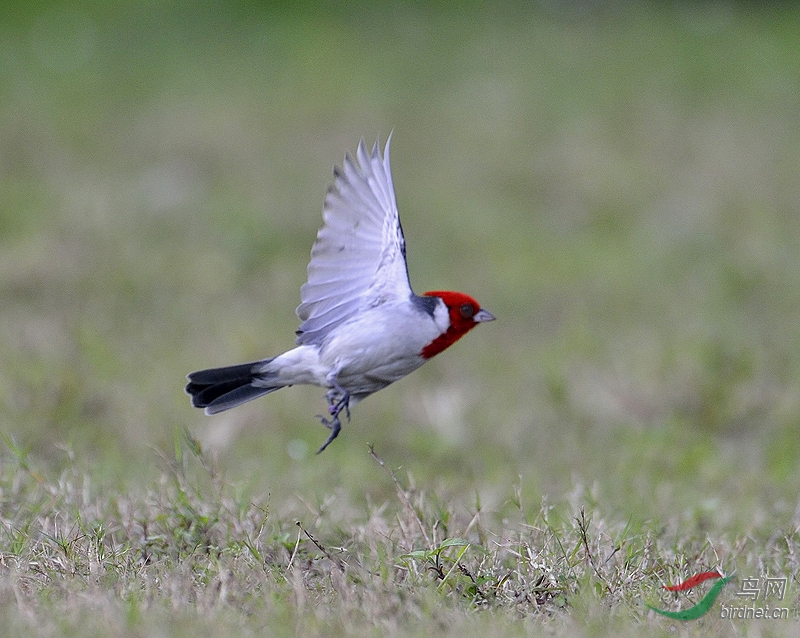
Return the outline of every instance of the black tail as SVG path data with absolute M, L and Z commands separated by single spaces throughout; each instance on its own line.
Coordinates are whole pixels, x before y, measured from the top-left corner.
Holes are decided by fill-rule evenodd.
M 271 359 L 256 362 L 194 372 L 188 375 L 189 382 L 184 390 L 191 396 L 192 406 L 205 409 L 206 414 L 212 415 L 234 407 L 280 389 L 281 385 L 268 386 L 268 376 L 264 374 L 263 368 Z

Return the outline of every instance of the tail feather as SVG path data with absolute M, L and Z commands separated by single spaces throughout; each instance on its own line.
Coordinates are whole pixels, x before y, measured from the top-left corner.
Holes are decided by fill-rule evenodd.
M 270 386 L 265 385 L 266 381 L 263 372 L 257 373 L 270 359 L 256 362 L 194 372 L 188 375 L 189 382 L 184 390 L 191 396 L 192 406 L 205 409 L 206 414 L 211 415 L 237 406 L 280 389 L 281 385 Z M 254 385 L 254 381 L 258 381 L 258 385 Z

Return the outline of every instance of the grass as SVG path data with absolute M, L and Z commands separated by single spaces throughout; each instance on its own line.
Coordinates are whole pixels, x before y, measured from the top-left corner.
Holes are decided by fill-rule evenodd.
M 518 486 L 508 495 L 507 516 L 498 527 L 479 502 L 462 512 L 436 493 L 408 485 L 371 449 L 369 453 L 396 497 L 380 504 L 362 503 L 362 511 L 332 514 L 324 510 L 337 500 L 335 494 L 321 507 L 306 503 L 297 521 L 275 512 L 270 499 L 242 493 L 226 482 L 188 433 L 176 439 L 175 456 L 162 458 L 161 480 L 136 494 L 108 493 L 93 497 L 90 476 L 70 467 L 54 482 L 45 481 L 23 452 L 13 449 L 17 463 L 6 463 L 2 477 L 5 540 L 2 554 L 4 615 L 15 631 L 35 630 L 41 635 L 148 635 L 165 631 L 172 635 L 258 635 L 266 629 L 279 634 L 414 635 L 435 629 L 448 635 L 465 632 L 493 635 L 563 632 L 591 635 L 611 630 L 671 635 L 676 627 L 651 615 L 644 603 L 666 608 L 690 606 L 692 594 L 668 595 L 658 589 L 700 571 L 724 568 L 747 574 L 797 569 L 797 516 L 786 530 L 752 529 L 746 537 L 712 540 L 711 536 L 605 518 L 603 507 L 578 488 L 568 501 L 526 512 Z M 711 613 L 694 627 L 707 635 L 729 635 L 732 624 Z M 782 635 L 788 627 L 776 623 L 765 628 L 768 635 Z M 797 605 L 792 584 L 785 606 Z M 21 503 L 25 506 L 11 514 L 7 506 Z
M 6 633 L 48 635 L 582 635 L 796 635 L 798 622 L 720 619 L 721 606 L 735 604 L 737 581 L 726 586 L 709 614 L 691 623 L 659 617 L 644 605 L 686 610 L 706 590 L 670 595 L 660 587 L 712 568 L 742 578 L 788 577 L 787 607 L 797 610 L 800 415 L 799 286 L 797 41 L 800 13 L 788 4 L 507 3 L 501 8 L 472 4 L 276 8 L 188 1 L 171 5 L 88 3 L 79 8 L 19 5 L 0 24 L 0 430 L 5 442 L 0 455 L 0 609 Z M 451 288 L 470 292 L 498 317 L 411 376 L 359 405 L 334 446 L 314 457 L 325 433 L 313 417 L 325 404 L 317 388 L 293 388 L 210 420 L 190 407 L 182 388 L 187 371 L 271 355 L 292 346 L 296 304 L 331 167 L 363 137 L 384 139 L 394 129 L 392 164 L 415 290 Z

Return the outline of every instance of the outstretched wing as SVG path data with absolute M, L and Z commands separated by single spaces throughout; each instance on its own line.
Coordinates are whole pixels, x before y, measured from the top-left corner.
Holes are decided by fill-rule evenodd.
M 378 305 L 392 299 L 408 298 L 411 294 L 405 255 L 405 243 L 399 219 L 391 174 L 389 158 L 390 135 L 381 158 L 377 140 L 370 154 L 362 138 L 357 151 L 358 164 L 347 153 L 342 170 L 334 168 L 335 183 L 328 190 L 323 209 L 324 223 L 312 248 L 307 281 L 301 288 L 301 302 L 296 311 L 301 323 L 297 339 L 298 344 L 317 344 L 334 328 L 358 313 L 361 309 Z

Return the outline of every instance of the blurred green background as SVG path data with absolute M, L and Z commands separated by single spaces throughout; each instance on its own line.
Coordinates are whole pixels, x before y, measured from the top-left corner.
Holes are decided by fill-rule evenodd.
M 130 2 L 28 3 L 6 9 L 0 36 L 0 431 L 56 471 L 76 458 L 99 486 L 136 487 L 156 477 L 178 431 L 193 431 L 230 481 L 270 495 L 279 511 L 300 501 L 335 502 L 340 512 L 383 498 L 394 489 L 367 453 L 368 441 L 389 464 L 443 495 L 501 512 L 513 492 L 533 506 L 583 495 L 627 516 L 741 529 L 771 518 L 780 526 L 797 508 L 800 446 L 800 248 L 800 10 L 793 3 L 691 2 L 541 2 L 342 3 Z M 332 168 L 362 137 L 384 141 L 391 130 L 394 183 L 406 233 L 411 279 L 417 292 L 445 288 L 467 291 L 498 316 L 418 372 L 359 405 L 340 437 L 321 457 L 312 454 L 327 434 L 313 416 L 325 408 L 322 389 L 292 388 L 211 419 L 191 408 L 182 388 L 186 372 L 274 355 L 293 346 L 296 305 Z

